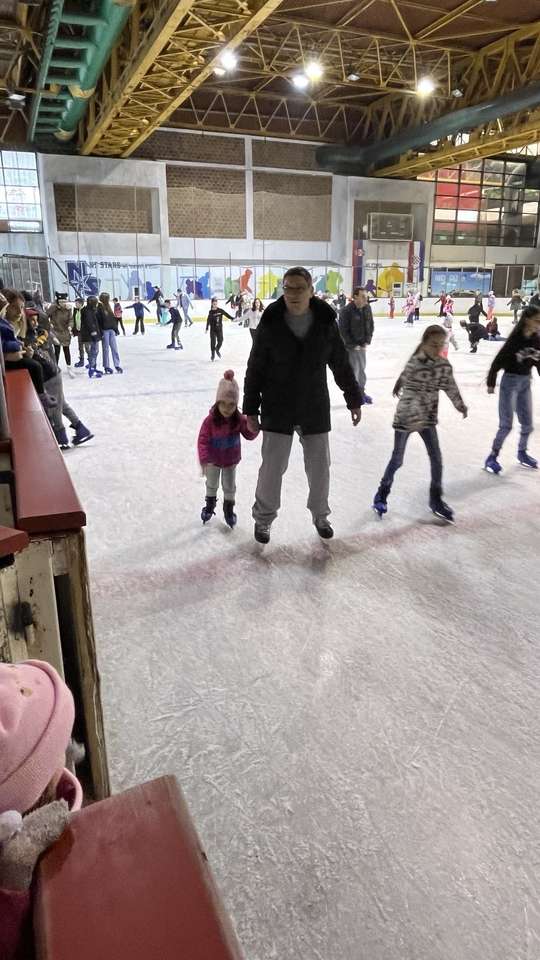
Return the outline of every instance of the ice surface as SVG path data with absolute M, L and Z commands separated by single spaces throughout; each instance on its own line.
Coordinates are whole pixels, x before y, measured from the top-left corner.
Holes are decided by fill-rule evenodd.
M 407 329 L 401 319 L 379 320 L 368 358 L 368 388 L 375 401 L 354 430 L 339 392 L 333 386 L 332 497 L 335 540 L 323 546 L 310 523 L 300 449 L 296 442 L 269 548 L 254 546 L 250 514 L 261 444 L 244 442 L 237 503 L 239 526 L 231 533 L 219 513 L 204 529 L 199 518 L 204 490 L 194 452 L 199 424 L 213 401 L 219 375 L 231 365 L 241 381 L 250 345 L 249 332 L 226 323 L 223 360 L 212 365 L 202 323 L 182 332 L 183 353 L 165 350 L 170 331 L 150 326 L 146 336 L 119 338 L 124 376 L 65 381 L 66 394 L 97 439 L 65 455 L 88 516 L 88 547 L 112 779 L 116 790 L 165 773 L 177 774 L 249 960 L 539 960 L 540 942 L 538 561 L 540 552 L 540 475 L 515 464 L 516 434 L 510 436 L 501 458 L 505 471 L 498 479 L 481 469 L 497 424 L 497 398 L 488 396 L 483 383 L 490 359 L 501 345 L 482 343 L 474 357 L 459 326 L 460 353 L 449 356 L 471 413 L 465 422 L 442 396 L 440 436 L 445 464 L 445 497 L 456 510 L 456 527 L 444 526 L 427 511 L 428 461 L 420 438 L 412 438 L 383 522 L 376 518 L 369 505 L 392 448 L 392 385 L 426 323 Z M 536 420 L 540 414 L 538 377 L 533 380 Z M 531 453 L 540 455 L 540 442 L 532 436 Z

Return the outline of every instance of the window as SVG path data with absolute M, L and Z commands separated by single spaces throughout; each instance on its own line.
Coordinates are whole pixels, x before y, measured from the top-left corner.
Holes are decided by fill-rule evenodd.
M 505 246 L 536 246 L 540 205 L 540 191 L 525 188 L 526 176 L 526 164 L 514 160 L 472 160 L 454 168 L 442 168 L 435 172 L 435 200 L 433 244 L 467 244 Z M 419 179 L 433 179 L 433 170 L 430 175 Z
M 42 232 L 42 214 L 37 171 L 36 154 L 18 151 L 8 151 L 2 150 L 0 158 L 0 219 L 5 232 Z

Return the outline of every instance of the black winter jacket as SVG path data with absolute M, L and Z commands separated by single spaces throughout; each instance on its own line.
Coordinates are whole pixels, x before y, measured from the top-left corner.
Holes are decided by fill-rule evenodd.
M 107 311 L 100 302 L 97 308 L 97 318 L 100 329 L 100 331 L 111 330 L 118 336 L 118 320 L 114 315 L 112 311 Z
M 85 304 L 81 311 L 81 326 L 80 330 L 82 342 L 88 342 L 97 341 L 103 339 L 99 325 L 97 314 L 97 309 Z
M 342 337 L 346 347 L 350 350 L 356 346 L 365 346 L 370 344 L 373 336 L 374 328 L 373 314 L 369 303 L 359 309 L 353 301 L 341 309 L 339 316 L 339 326 Z
M 285 300 L 281 297 L 264 310 L 250 354 L 244 384 L 243 412 L 249 416 L 257 416 L 260 409 L 262 430 L 292 435 L 295 426 L 299 426 L 304 434 L 324 433 L 330 430 L 330 402 L 327 384 L 327 365 L 331 369 L 337 384 L 343 392 L 348 409 L 357 409 L 363 402 L 363 394 L 355 378 L 331 308 L 316 297 L 311 298 L 310 306 L 313 316 L 313 324 L 304 340 L 298 339 L 287 326 L 285 319 Z

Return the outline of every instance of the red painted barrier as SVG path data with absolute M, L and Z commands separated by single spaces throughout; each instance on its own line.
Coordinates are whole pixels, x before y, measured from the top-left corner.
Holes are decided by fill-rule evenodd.
M 73 815 L 70 826 L 62 837 L 44 857 L 39 867 L 34 921 L 37 960 L 210 960 L 241 960 L 241 953 L 230 923 L 221 904 L 207 861 L 176 780 L 172 777 L 163 777 L 92 805 Z
M 31 534 L 78 530 L 86 525 L 86 518 L 46 416 L 27 372 L 23 371 L 9 371 L 5 377 L 5 390 L 11 430 L 11 443 L 15 482 L 17 527 Z

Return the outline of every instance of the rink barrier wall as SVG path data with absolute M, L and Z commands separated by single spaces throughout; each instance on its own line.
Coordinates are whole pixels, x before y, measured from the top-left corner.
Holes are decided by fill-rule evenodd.
M 2 561 L 2 537 L 0 532 L 0 661 L 9 662 L 30 658 L 42 659 L 52 664 L 66 680 L 74 695 L 76 706 L 74 737 L 85 745 L 86 759 L 81 772 L 88 798 L 101 799 L 109 795 L 110 790 L 92 614 L 84 531 L 86 519 L 52 430 L 26 371 L 11 371 L 4 378 L 10 436 L 0 453 L 0 523 L 12 533 L 4 537 L 4 550 L 13 549 Z
M 240 948 L 231 923 L 223 906 L 205 854 L 176 779 L 168 776 L 133 788 L 74 813 L 63 835 L 42 858 L 38 867 L 34 913 L 36 960 L 95 960 L 102 957 L 126 960 L 243 960 Z

